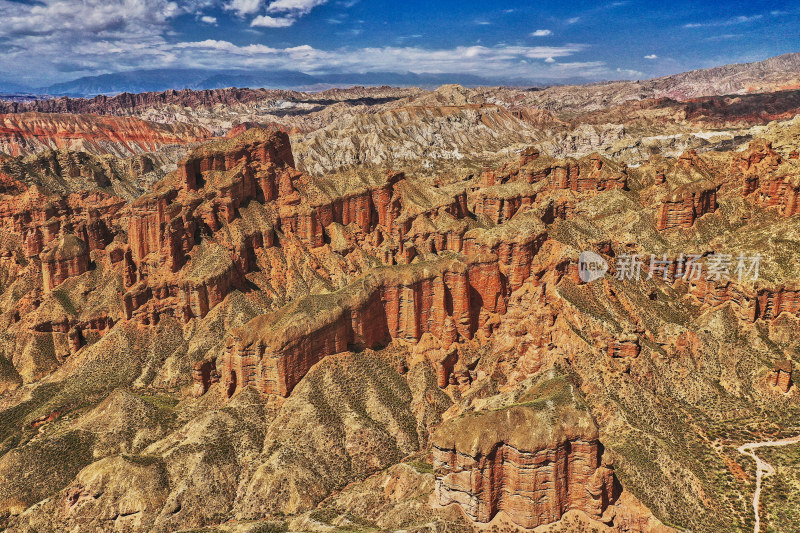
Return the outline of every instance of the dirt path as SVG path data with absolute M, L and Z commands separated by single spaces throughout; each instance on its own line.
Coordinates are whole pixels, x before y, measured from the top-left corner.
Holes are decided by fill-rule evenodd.
M 755 520 L 754 533 L 760 533 L 759 500 L 762 486 L 762 478 L 775 474 L 775 468 L 771 465 L 761 459 L 755 454 L 754 450 L 762 447 L 781 446 L 800 442 L 800 436 L 772 441 L 768 441 L 757 443 L 746 443 L 739 447 L 738 451 L 753 458 L 756 464 L 756 488 L 753 499 L 753 507 L 755 515 Z

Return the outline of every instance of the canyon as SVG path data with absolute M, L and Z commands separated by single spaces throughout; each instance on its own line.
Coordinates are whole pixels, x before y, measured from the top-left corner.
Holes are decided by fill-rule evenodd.
M 640 532 L 751 530 L 754 526 L 795 532 L 797 523 L 774 511 L 776 487 L 754 448 L 794 436 L 800 407 L 795 384 L 800 314 L 797 90 L 785 87 L 797 73 L 792 55 L 758 66 L 739 66 L 644 82 L 536 89 L 442 87 L 436 90 L 359 87 L 315 93 L 253 89 L 219 89 L 1 103 L 0 142 L 0 484 L 0 527 L 9 531 L 114 530 L 438 531 L 513 530 Z M 609 265 L 606 274 L 587 282 L 579 276 L 582 252 L 590 251 Z M 714 256 L 727 258 L 727 269 L 715 276 L 707 269 Z M 640 276 L 624 272 L 625 257 L 642 259 Z M 689 255 L 704 269 L 689 275 Z

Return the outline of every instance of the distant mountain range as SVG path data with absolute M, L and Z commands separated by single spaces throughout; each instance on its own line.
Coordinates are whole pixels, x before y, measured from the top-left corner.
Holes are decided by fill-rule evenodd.
M 81 96 L 108 95 L 126 92 L 134 93 L 163 91 L 174 89 L 215 89 L 233 87 L 312 90 L 354 85 L 411 87 L 433 88 L 445 84 L 457 83 L 466 86 L 519 85 L 525 86 L 540 85 L 532 80 L 508 79 L 491 79 L 469 74 L 446 73 L 442 74 L 379 72 L 312 75 L 297 71 L 285 70 L 260 71 L 238 70 L 211 71 L 200 69 L 155 69 L 151 70 L 139 70 L 85 77 L 44 87 L 34 88 L 0 80 L 0 94 L 18 94 L 22 93 L 61 96 Z M 588 81 L 575 78 L 568 83 L 580 83 Z
M 403 73 L 387 72 L 324 74 L 315 75 L 289 70 L 256 71 L 236 69 L 225 70 L 185 69 L 154 69 L 130 71 L 85 77 L 44 87 L 33 88 L 0 78 L 0 99 L 20 99 L 20 94 L 81 97 L 101 95 L 113 95 L 125 92 L 138 93 L 186 89 L 200 90 L 236 87 L 301 90 L 311 91 L 350 86 L 384 86 L 433 88 L 447 84 L 459 84 L 466 87 L 493 86 L 542 87 L 548 85 L 584 85 L 594 81 L 581 78 L 560 79 L 556 84 L 544 80 L 488 78 L 469 74 L 449 73 L 440 74 L 407 72 Z M 642 81 L 641 84 L 661 95 L 681 98 L 699 94 L 710 95 L 797 87 L 800 68 L 800 53 L 791 53 L 757 62 L 729 65 L 693 71 Z M 641 82 L 621 82 L 637 85 Z

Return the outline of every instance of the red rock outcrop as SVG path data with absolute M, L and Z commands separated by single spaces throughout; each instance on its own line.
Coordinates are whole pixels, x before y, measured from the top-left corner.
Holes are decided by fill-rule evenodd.
M 773 207 L 777 206 L 782 214 L 787 217 L 800 213 L 800 173 L 790 176 L 788 176 L 767 181 L 761 183 L 755 195 L 758 203 L 766 207 Z
M 220 376 L 216 366 L 216 359 L 197 361 L 193 366 L 192 369 L 193 395 L 197 397 L 205 393 L 211 385 L 219 382 Z
M 149 324 L 157 322 L 159 315 L 166 314 L 187 320 L 204 316 L 232 290 L 243 286 L 244 274 L 254 269 L 251 250 L 274 244 L 273 222 L 247 215 L 253 210 L 243 208 L 248 201 L 272 202 L 282 191 L 287 196 L 296 195 L 291 182 L 293 160 L 287 136 L 283 134 L 270 134 L 260 129 L 253 129 L 236 138 L 221 140 L 193 151 L 186 160 L 180 163 L 174 180 L 168 179 L 158 185 L 154 191 L 137 199 L 131 206 L 128 215 L 128 246 L 118 246 L 113 253 L 112 262 L 120 268 L 127 291 L 123 299 L 125 316 Z M 214 245 L 198 246 L 197 232 L 217 237 Z M 279 182 L 289 183 L 281 191 Z
M 531 264 L 534 256 L 546 238 L 544 226 L 535 216 L 531 215 L 490 230 L 472 230 L 465 235 L 463 250 L 466 261 L 443 260 L 379 270 L 333 294 L 308 296 L 274 314 L 259 317 L 231 335 L 221 362 L 221 379 L 230 395 L 249 385 L 263 393 L 287 396 L 312 365 L 327 356 L 354 348 L 374 348 L 388 344 L 394 338 L 416 343 L 426 333 L 430 333 L 447 349 L 453 342 L 472 338 L 475 334 L 490 335 L 496 326 L 494 318 L 505 313 L 508 294 L 531 276 Z M 454 363 L 446 353 L 437 368 L 439 383 L 446 387 L 454 370 Z
M 557 521 L 569 510 L 581 510 L 597 520 L 618 495 L 613 470 L 602 462 L 602 446 L 597 439 L 597 431 L 587 414 L 569 406 L 553 404 L 554 411 L 540 412 L 537 408 L 518 405 L 495 411 L 470 413 L 443 423 L 433 437 L 433 458 L 436 480 L 436 497 L 440 505 L 457 503 L 472 521 L 486 523 L 502 510 L 513 523 L 527 529 Z
M 683 154 L 666 169 L 660 168 L 654 170 L 654 189 L 646 193 L 645 198 L 656 206 L 655 224 L 657 229 L 661 231 L 673 228 L 691 228 L 697 219 L 706 214 L 714 212 L 717 208 L 717 192 L 720 186 L 712 179 L 713 175 L 704 160 L 692 150 Z
M 709 182 L 701 183 L 692 186 L 679 188 L 663 201 L 656 214 L 656 226 L 659 231 L 678 227 L 683 228 L 690 228 L 700 216 L 715 211 L 717 206 L 716 195 L 717 186 Z
M 782 162 L 780 156 L 772 149 L 772 145 L 765 141 L 758 140 L 750 143 L 748 149 L 740 154 L 733 158 L 730 168 L 730 173 L 737 177 L 743 183 L 745 196 L 758 189 L 761 180 L 767 178 L 775 172 Z
M 714 307 L 731 302 L 738 311 L 740 319 L 750 322 L 758 320 L 773 320 L 785 312 L 793 316 L 800 316 L 800 289 L 792 285 L 774 285 L 758 284 L 754 287 L 750 287 L 732 280 L 724 280 L 716 281 L 708 279 L 691 280 L 688 286 L 688 293 L 699 300 L 703 304 L 709 307 Z
M 569 190 L 581 193 L 627 188 L 627 167 L 616 163 L 595 153 L 578 159 L 555 160 L 551 157 L 542 155 L 536 148 L 528 148 L 521 153 L 518 162 L 504 165 L 497 169 L 485 169 L 481 177 L 481 188 L 508 183 L 519 182 L 533 184 L 544 180 L 547 184 L 547 189 L 554 191 L 561 190 Z
M 500 224 L 509 220 L 519 211 L 531 207 L 535 202 L 537 197 L 543 189 L 539 184 L 530 185 L 526 184 L 522 184 L 513 188 L 507 185 L 479 189 L 473 194 L 474 210 L 475 214 L 484 217 L 492 223 Z
M 263 138 L 252 136 L 246 142 L 242 142 L 243 135 L 230 142 L 220 141 L 202 146 L 192 152 L 190 156 L 178 165 L 178 181 L 188 190 L 196 190 L 203 179 L 202 174 L 211 171 L 230 171 L 243 164 L 246 166 L 256 162 L 279 167 L 294 167 L 294 161 L 288 137 L 276 135 Z M 266 202 L 275 198 L 275 176 L 265 175 L 266 182 L 260 183 L 261 194 Z M 235 182 L 248 190 L 238 190 L 246 195 L 255 195 L 255 191 L 243 175 Z M 226 192 L 230 194 L 233 184 L 229 184 Z
M 295 238 L 308 249 L 320 248 L 346 228 L 350 239 L 373 251 L 388 264 L 409 262 L 420 248 L 421 252 L 460 251 L 466 226 L 456 220 L 467 215 L 466 192 L 421 195 L 417 185 L 407 182 L 403 173 L 392 172 L 367 176 L 347 175 L 328 178 L 313 178 L 293 168 L 294 162 L 287 134 L 252 128 L 236 138 L 219 140 L 196 149 L 179 165 L 175 176 L 158 184 L 152 192 L 135 200 L 128 213 L 128 246 L 116 246 L 111 261 L 120 269 L 127 292 L 123 298 L 126 316 L 151 325 L 162 312 L 187 320 L 195 316 L 202 317 L 232 289 L 243 286 L 244 276 L 257 268 L 256 251 L 276 245 L 278 231 L 282 239 Z M 206 267 L 199 279 L 191 272 L 198 265 L 198 234 L 207 235 L 226 251 L 219 254 L 231 260 L 223 264 L 217 260 L 213 276 Z M 179 280 L 195 279 L 191 283 Z
M 164 145 L 183 144 L 201 141 L 210 137 L 209 132 L 202 127 L 181 123 L 166 125 L 129 117 L 27 113 L 0 115 L 0 150 L 13 156 L 26 155 L 49 149 L 78 149 L 96 154 L 110 154 L 124 156 L 153 151 Z
M 743 194 L 750 197 L 758 204 L 765 207 L 777 207 L 784 216 L 792 216 L 800 212 L 800 166 L 791 157 L 785 161 L 773 148 L 770 142 L 755 139 L 750 145 L 747 150 L 734 157 L 730 167 L 730 174 L 734 180 L 742 183 Z
M 60 238 L 50 247 L 43 250 L 40 256 L 42 263 L 43 287 L 46 292 L 60 284 L 68 278 L 76 276 L 88 271 L 89 263 L 89 249 L 85 242 L 74 235 L 66 234 Z
M 767 383 L 782 393 L 788 393 L 792 385 L 792 370 L 793 364 L 791 360 L 781 360 L 776 362 L 772 370 L 767 377 Z
M 511 290 L 516 290 L 530 277 L 533 258 L 547 238 L 546 228 L 540 219 L 531 213 L 519 216 L 510 222 L 491 230 L 475 229 L 465 233 L 463 251 L 466 256 L 475 256 L 485 254 L 493 254 L 497 256 L 502 272 L 507 279 Z
M 610 357 L 631 358 L 638 357 L 641 349 L 638 336 L 634 335 L 625 335 L 614 339 L 608 343 L 608 353 Z
M 508 289 L 501 276 L 496 257 L 469 259 L 466 263 L 454 260 L 442 260 L 428 264 L 424 263 L 378 270 L 335 293 L 305 297 L 275 313 L 258 317 L 230 336 L 222 360 L 222 381 L 230 395 L 250 384 L 264 394 L 287 395 L 314 364 L 326 356 L 356 348 L 373 348 L 386 345 L 394 338 L 417 343 L 424 333 L 431 333 L 446 346 L 459 339 L 470 339 L 475 333 L 490 334 L 487 323 L 490 316 L 504 313 Z
M 625 166 L 620 166 L 606 159 L 595 153 L 583 158 L 579 161 L 569 160 L 564 164 L 559 164 L 553 168 L 552 188 L 570 190 L 578 192 L 599 191 L 614 189 L 626 189 L 627 179 L 625 172 Z
M 66 316 L 56 317 L 33 324 L 29 330 L 37 336 L 46 336 L 52 339 L 55 355 L 59 362 L 63 362 L 69 357 L 75 355 L 82 347 L 103 337 L 115 324 L 116 320 L 112 317 L 102 313 L 98 313 L 85 319 L 79 319 L 72 316 Z
M 592 154 L 578 160 L 572 159 L 558 160 L 542 155 L 535 147 L 522 150 L 518 163 L 509 163 L 496 169 L 485 168 L 481 175 L 479 184 L 470 191 L 469 200 L 475 214 L 494 224 L 502 224 L 512 219 L 517 213 L 528 209 L 544 207 L 544 212 L 540 209 L 541 218 L 549 222 L 557 218 L 566 218 L 574 207 L 575 199 L 567 196 L 571 194 L 579 197 L 585 194 L 593 195 L 602 191 L 627 188 L 627 167 L 619 165 L 597 154 Z
M 760 288 L 755 299 L 754 319 L 770 319 L 777 318 L 780 314 L 785 312 L 791 315 L 800 316 L 800 289 L 790 287 L 780 286 L 781 287 Z
M 10 231 L 22 236 L 24 250 L 27 257 L 35 257 L 62 233 L 74 233 L 87 243 L 90 250 L 102 249 L 113 239 L 115 222 L 120 218 L 120 213 L 125 204 L 124 199 L 101 192 L 91 192 L 73 193 L 66 197 L 52 194 L 36 186 L 32 186 L 18 196 L 8 195 L 0 198 L 0 228 Z

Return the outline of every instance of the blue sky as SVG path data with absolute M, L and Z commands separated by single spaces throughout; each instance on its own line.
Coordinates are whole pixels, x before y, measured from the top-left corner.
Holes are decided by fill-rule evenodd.
M 0 0 L 0 79 L 41 86 L 88 75 L 143 68 L 244 68 L 252 70 L 288 69 L 311 73 L 373 72 L 377 71 L 473 74 L 496 80 L 513 79 L 550 82 L 573 79 L 640 79 L 734 62 L 752 61 L 800 50 L 800 2 L 723 2 L 698 3 L 685 1 L 540 2 L 452 0 L 435 1 L 299 0 Z

